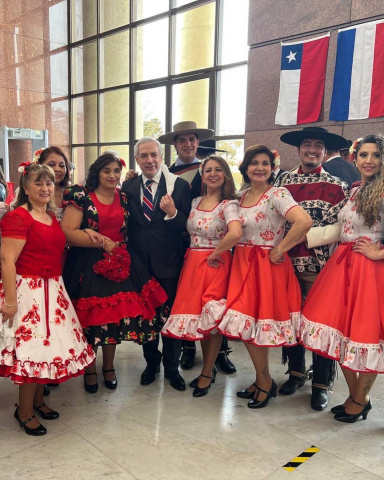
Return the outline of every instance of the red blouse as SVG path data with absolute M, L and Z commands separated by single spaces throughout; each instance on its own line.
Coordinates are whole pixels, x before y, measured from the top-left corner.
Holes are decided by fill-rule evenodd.
M 124 234 L 119 232 L 124 221 L 124 213 L 121 207 L 119 192 L 115 191 L 113 203 L 109 205 L 101 203 L 94 192 L 90 192 L 89 195 L 97 210 L 99 215 L 99 233 L 109 238 L 115 242 L 124 242 Z
M 27 240 L 20 254 L 16 263 L 16 273 L 24 277 L 35 276 L 45 278 L 54 277 L 58 277 L 62 275 L 61 259 L 66 241 L 65 236 L 55 216 L 51 213 L 52 221 L 52 225 L 46 225 L 34 219 L 28 211 L 21 207 L 19 207 L 5 215 L 0 224 L 1 234 L 3 238 L 10 238 Z

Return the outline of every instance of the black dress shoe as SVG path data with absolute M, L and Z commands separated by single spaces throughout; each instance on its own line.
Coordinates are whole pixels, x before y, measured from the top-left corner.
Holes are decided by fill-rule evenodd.
M 50 391 L 47 385 L 45 383 L 44 385 L 43 396 L 47 396 L 50 395 Z
M 17 407 L 14 414 L 14 418 L 18 421 L 21 428 L 24 428 L 25 433 L 32 436 L 41 436 L 47 434 L 47 430 L 41 423 L 38 427 L 34 428 L 29 428 L 27 425 L 30 421 L 37 417 L 33 415 L 25 421 L 22 421 L 19 416 L 18 411 L 18 407 Z
M 160 371 L 160 366 L 155 367 L 147 365 L 147 366 L 143 372 L 142 371 L 140 382 L 143 386 L 149 385 L 155 381 L 156 373 L 157 375 Z
M 54 387 L 54 388 L 59 386 L 59 383 L 48 383 L 48 385 L 47 383 L 48 387 Z
M 344 413 L 345 411 L 345 406 L 342 404 L 331 408 L 331 413 L 336 414 Z M 352 398 L 350 395 L 348 398 Z
M 368 414 L 372 409 L 372 404 L 370 400 L 367 404 L 362 404 L 357 402 L 352 398 L 353 403 L 354 403 L 363 407 L 363 409 L 360 413 L 356 414 L 349 414 L 344 411 L 343 413 L 337 414 L 334 416 L 335 420 L 345 423 L 355 423 L 362 415 L 362 419 L 366 421 Z
M 109 389 L 113 390 L 117 388 L 117 383 L 118 385 L 117 379 L 115 374 L 115 379 L 111 381 L 105 379 L 105 373 L 111 372 L 115 372 L 115 369 L 104 370 L 103 368 L 103 373 L 105 386 Z
M 243 389 L 245 390 L 239 391 L 237 393 L 237 397 L 244 399 L 251 399 L 254 397 L 255 391 L 250 391 L 247 389 Z M 257 388 L 258 388 L 256 384 L 256 383 L 251 384 Z
M 183 378 L 178 371 L 176 371 L 171 373 L 167 372 L 164 373 L 164 377 L 167 379 L 170 379 L 170 385 L 175 389 L 179 391 L 185 391 L 186 388 L 184 379 Z
M 33 409 L 38 412 L 41 417 L 46 420 L 53 420 L 59 418 L 59 413 L 56 411 L 52 410 L 49 412 L 45 412 L 40 408 L 47 405 L 43 402 L 41 405 L 37 406 L 33 406 Z
M 302 387 L 303 386 L 305 382 L 305 378 L 289 375 L 289 379 L 281 386 L 279 390 L 279 394 L 286 395 L 291 395 L 295 393 L 297 389 Z
M 180 365 L 183 370 L 188 370 L 192 368 L 193 368 L 195 359 L 196 349 L 195 347 L 184 347 L 183 345 L 183 349 L 180 361 Z
M 198 398 L 202 397 L 207 395 L 212 383 L 214 383 L 213 376 L 211 377 L 201 374 L 200 376 L 205 378 L 209 378 L 210 380 L 210 382 L 208 386 L 203 388 L 198 387 L 196 383 L 196 386 L 193 392 L 193 397 Z
M 236 368 L 233 363 L 229 360 L 228 354 L 224 352 L 220 353 L 219 353 L 216 359 L 216 365 L 218 365 L 223 372 L 228 374 L 232 374 L 237 372 Z
M 275 398 L 277 394 L 277 386 L 276 382 L 272 379 L 272 383 L 271 387 L 269 391 L 266 391 L 262 389 L 256 385 L 256 391 L 254 392 L 256 396 L 248 402 L 248 408 L 255 409 L 257 409 L 265 407 L 268 403 L 270 399 L 271 398 Z M 265 393 L 267 394 L 266 398 L 262 401 L 258 401 L 258 397 L 260 393 L 261 392 Z
M 215 381 L 217 373 L 217 369 L 215 365 L 214 364 L 212 371 L 212 383 L 215 383 Z M 190 387 L 195 388 L 197 385 L 199 378 L 200 377 L 196 377 L 195 379 L 191 381 L 189 385 Z
M 91 373 L 84 373 L 84 389 L 89 393 L 93 394 L 97 392 L 98 390 L 98 383 L 92 385 L 88 385 L 86 381 L 86 377 L 88 376 L 95 375 L 97 376 L 97 373 L 95 372 Z
M 320 411 L 325 410 L 328 404 L 328 398 L 327 391 L 322 388 L 316 387 L 312 387 L 311 406 L 312 410 Z

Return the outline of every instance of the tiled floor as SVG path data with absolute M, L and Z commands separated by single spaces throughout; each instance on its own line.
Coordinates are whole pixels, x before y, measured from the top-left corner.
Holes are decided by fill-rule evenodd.
M 44 437 L 36 438 L 25 435 L 13 418 L 13 407 L 17 400 L 17 388 L 8 380 L 0 379 L 0 479 L 66 479 L 74 480 L 87 479 L 193 480 L 272 479 L 351 479 L 372 480 L 384 477 L 384 378 L 377 379 L 372 396 L 374 408 L 367 420 L 348 425 L 335 422 L 329 410 L 320 413 L 310 410 L 310 388 L 308 384 L 291 397 L 279 396 L 264 409 L 256 411 L 247 408 L 246 401 L 236 398 L 236 391 L 247 387 L 255 378 L 243 344 L 234 343 L 231 358 L 236 364 L 239 372 L 231 377 L 219 374 L 207 397 L 196 399 L 192 397 L 190 388 L 185 392 L 174 391 L 161 373 L 154 384 L 143 388 L 139 383 L 140 374 L 145 365 L 139 346 L 125 343 L 118 348 L 116 365 L 119 385 L 115 392 L 108 391 L 100 382 L 99 392 L 94 395 L 87 394 L 82 387 L 82 378 L 75 379 L 52 390 L 48 403 L 60 412 L 60 420 L 44 423 L 50 432 Z M 321 450 L 293 472 L 288 472 L 281 467 L 313 444 Z M 280 363 L 280 349 L 271 350 L 271 371 L 279 385 L 284 381 L 284 368 Z M 347 390 L 341 373 L 330 399 L 331 407 L 344 400 Z M 194 370 L 183 373 L 188 383 L 200 372 L 201 354 Z

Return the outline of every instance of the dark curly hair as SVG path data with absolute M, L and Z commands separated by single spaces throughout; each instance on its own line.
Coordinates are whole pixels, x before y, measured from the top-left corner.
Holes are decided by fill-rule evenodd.
M 100 171 L 108 165 L 113 162 L 117 162 L 117 163 L 122 171 L 121 163 L 119 161 L 118 157 L 112 153 L 104 153 L 96 159 L 96 161 L 90 166 L 87 177 L 85 185 L 88 191 L 93 192 L 98 188 L 99 184 L 99 177 Z
M 243 180 L 246 184 L 250 184 L 250 180 L 247 174 L 247 170 L 253 159 L 257 154 L 264 154 L 268 155 L 271 164 L 272 172 L 271 176 L 267 179 L 268 183 L 273 185 L 275 179 L 274 177 L 273 170 L 275 166 L 275 157 L 273 153 L 267 146 L 263 145 L 255 145 L 250 147 L 245 151 L 244 158 L 242 162 L 239 166 L 239 170 L 242 175 Z
M 56 154 L 62 157 L 66 167 L 66 172 L 64 178 L 59 184 L 59 186 L 63 188 L 67 188 L 69 186 L 70 182 L 70 172 L 71 168 L 68 160 L 66 156 L 62 150 L 58 147 L 54 146 L 50 146 L 50 147 L 45 148 L 41 154 L 39 160 L 38 159 L 39 164 L 43 164 L 47 161 L 48 157 L 52 154 Z

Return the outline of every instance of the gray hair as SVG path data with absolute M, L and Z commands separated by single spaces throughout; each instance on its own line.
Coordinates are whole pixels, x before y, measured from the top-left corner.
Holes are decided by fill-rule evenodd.
M 141 138 L 136 142 L 136 143 L 134 147 L 134 156 L 137 157 L 139 152 L 139 146 L 142 144 L 153 142 L 157 144 L 157 147 L 159 152 L 162 157 L 163 155 L 163 148 L 159 141 L 152 137 L 146 136 Z

